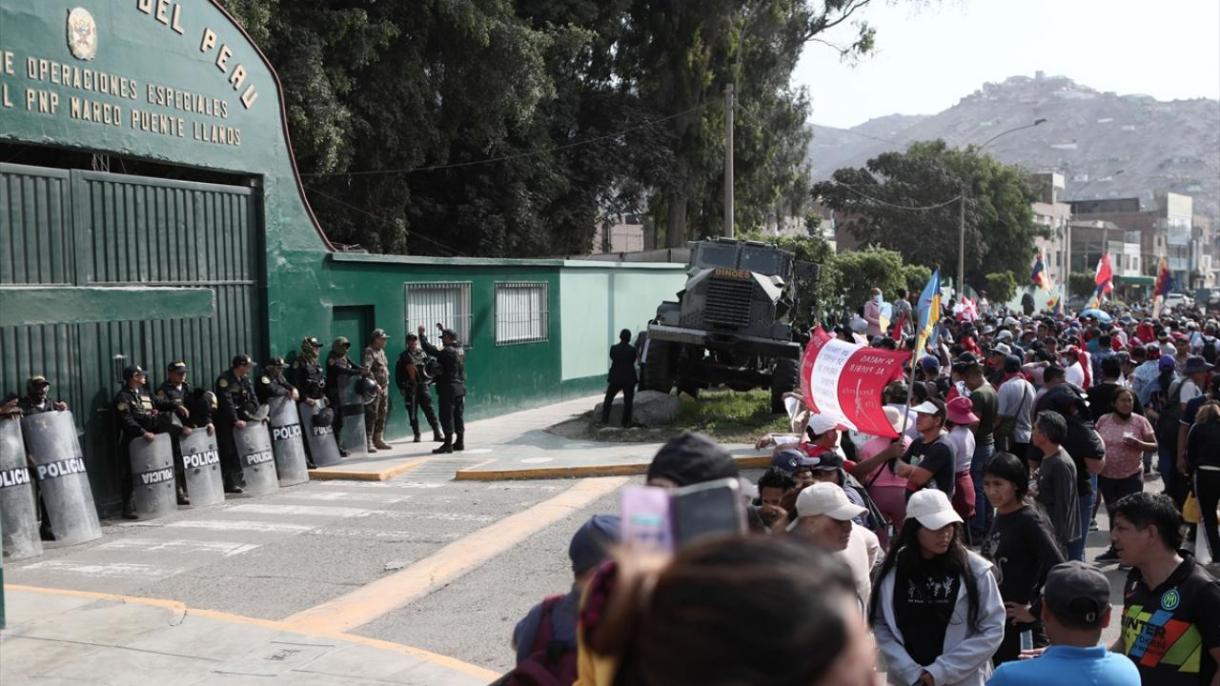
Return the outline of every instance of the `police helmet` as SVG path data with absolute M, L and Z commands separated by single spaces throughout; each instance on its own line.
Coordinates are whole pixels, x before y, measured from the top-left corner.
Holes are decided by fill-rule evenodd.
M 332 344 L 334 348 L 345 348 L 350 347 L 350 340 L 343 336 L 338 337 L 337 336 Z
M 122 377 L 125 382 L 129 381 L 136 375 L 145 375 L 145 371 L 138 365 L 129 365 L 122 370 Z
M 361 397 L 363 404 L 369 404 L 375 400 L 380 392 L 380 388 L 374 379 L 363 377 L 356 382 L 355 389 L 357 394 Z
M 328 406 L 318 411 L 312 418 L 312 423 L 314 427 L 325 427 L 333 425 L 334 415 L 334 410 Z

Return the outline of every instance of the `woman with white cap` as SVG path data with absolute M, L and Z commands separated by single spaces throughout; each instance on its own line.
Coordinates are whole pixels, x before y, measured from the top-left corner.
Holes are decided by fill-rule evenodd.
M 991 658 L 1004 635 L 1005 611 L 991 562 L 968 550 L 962 541 L 961 520 L 946 494 L 936 489 L 922 489 L 908 499 L 904 525 L 879 571 L 870 602 L 869 616 L 884 659 L 890 683 L 901 686 L 984 685 L 991 674 Z

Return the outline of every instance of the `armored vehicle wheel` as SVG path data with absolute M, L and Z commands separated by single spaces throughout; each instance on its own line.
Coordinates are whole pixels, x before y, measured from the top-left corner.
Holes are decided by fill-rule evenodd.
M 674 356 L 674 347 L 669 341 L 651 340 L 648 343 L 648 353 L 646 362 L 642 367 L 642 377 L 639 384 L 640 390 L 650 390 L 669 393 L 673 387 L 675 379 Z
M 771 410 L 773 414 L 786 414 L 783 398 L 784 394 L 792 391 L 798 386 L 799 366 L 799 361 L 791 358 L 781 358 L 776 361 L 773 369 L 771 389 Z

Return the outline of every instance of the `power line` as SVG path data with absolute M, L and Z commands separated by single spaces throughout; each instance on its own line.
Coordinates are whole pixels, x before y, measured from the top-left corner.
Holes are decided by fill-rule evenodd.
M 384 218 L 367 211 L 314 188 L 307 188 L 308 192 L 315 193 L 336 203 L 371 218 L 388 226 L 394 226 Z M 461 257 L 469 257 L 454 248 L 416 232 L 412 232 L 411 236 L 421 239 L 442 249 L 453 255 Z
M 855 194 L 878 204 L 900 210 L 909 211 L 929 211 L 941 208 L 957 202 L 961 200 L 963 196 L 960 194 L 938 204 L 916 207 L 900 205 L 883 200 L 861 192 L 851 185 L 837 181 L 832 182 L 847 189 Z
M 436 165 L 423 167 L 326 173 L 308 173 L 301 176 L 318 177 L 387 175 L 394 174 L 407 174 L 467 167 L 501 162 L 560 151 L 598 143 L 621 136 L 640 129 L 651 127 L 706 107 L 708 102 L 680 112 L 646 122 L 611 133 L 589 139 L 561 145 L 541 148 L 487 159 L 441 165 Z

